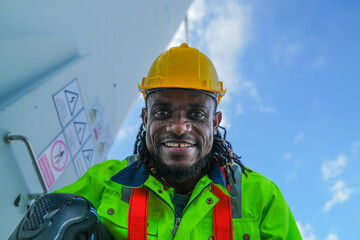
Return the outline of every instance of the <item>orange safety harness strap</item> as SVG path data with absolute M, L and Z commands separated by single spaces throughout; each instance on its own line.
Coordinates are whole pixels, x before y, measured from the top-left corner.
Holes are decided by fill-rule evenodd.
M 214 239 L 217 240 L 232 240 L 233 238 L 233 230 L 232 219 L 231 204 L 230 197 L 222 192 L 214 183 L 212 186 L 212 192 L 215 196 L 219 198 L 219 200 L 215 205 L 213 209 L 213 217 L 214 235 Z
M 149 191 L 143 187 L 132 189 L 132 193 L 130 199 L 128 217 L 128 239 L 135 240 L 147 240 L 147 225 L 148 205 Z M 233 238 L 232 214 L 231 209 L 231 204 L 230 197 L 222 192 L 215 184 L 212 184 L 212 192 L 219 200 L 215 205 L 213 209 L 213 216 L 214 236 L 215 240 L 232 240 Z
M 128 239 L 135 240 L 147 240 L 147 225 L 148 207 L 148 203 L 149 191 L 143 187 L 139 188 L 133 188 L 132 193 L 130 199 L 128 217 Z

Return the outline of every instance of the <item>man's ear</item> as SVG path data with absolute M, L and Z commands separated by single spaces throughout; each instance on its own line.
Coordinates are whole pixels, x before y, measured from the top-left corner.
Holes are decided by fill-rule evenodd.
M 142 108 L 141 116 L 143 123 L 144 128 L 145 128 L 146 130 L 148 117 L 147 110 L 146 108 Z
M 216 112 L 214 115 L 213 122 L 213 128 L 214 132 L 217 130 L 221 122 L 222 118 L 222 112 L 218 111 L 220 112 Z

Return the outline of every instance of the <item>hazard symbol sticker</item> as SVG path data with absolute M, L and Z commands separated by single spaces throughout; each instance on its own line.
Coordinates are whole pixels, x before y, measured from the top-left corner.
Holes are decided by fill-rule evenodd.
M 78 97 L 79 95 L 78 93 L 66 90 L 64 92 L 66 97 L 66 101 L 68 105 L 71 115 L 72 117 L 74 114 L 75 108 L 78 101 Z
M 68 153 L 67 148 L 65 142 L 59 139 L 53 145 L 51 151 L 51 161 L 53 168 L 57 171 L 62 171 L 65 167 L 68 160 Z
M 52 172 L 51 168 L 49 164 L 49 160 L 47 159 L 47 155 L 45 154 L 43 154 L 37 162 L 39 167 L 42 174 L 42 176 L 46 184 L 47 189 L 49 189 L 55 182 L 55 178 Z
M 84 149 L 83 151 L 82 149 L 82 154 L 87 166 L 90 167 L 92 165 L 92 161 L 94 152 L 94 149 Z
M 64 130 L 64 133 L 72 156 L 75 156 L 88 138 L 92 135 L 91 134 L 88 122 L 87 122 L 85 110 L 82 110 L 74 119 L 74 120 L 70 122 Z
M 65 140 L 64 134 L 60 133 L 49 145 L 42 154 L 38 158 L 37 163 L 39 167 L 42 177 L 43 178 L 47 188 L 49 191 L 54 184 L 68 165 L 70 161 L 69 150 Z
M 95 164 L 98 159 L 97 152 L 96 152 L 94 144 L 91 138 L 89 138 L 84 145 L 78 154 L 74 159 L 74 165 L 79 177 L 81 177 L 89 168 Z
M 112 138 L 110 126 L 109 122 L 107 118 L 105 106 L 103 103 L 103 97 L 100 95 L 94 99 L 92 103 L 89 108 L 88 114 L 89 114 L 92 133 L 95 139 L 96 148 L 99 155 L 100 159 L 104 159 L 111 146 L 113 142 L 113 138 Z
M 91 124 L 95 124 L 94 123 L 99 121 L 100 119 L 104 117 L 105 113 L 105 107 L 103 103 L 103 97 L 101 96 L 99 96 L 95 98 L 89 108 L 89 114 L 91 122 Z
M 77 137 L 80 145 L 81 145 L 84 139 L 84 136 L 87 124 L 86 122 L 82 122 L 74 121 L 74 129 L 75 127 Z
M 83 108 L 83 103 L 81 97 L 78 82 L 76 78 L 63 88 L 53 95 L 53 99 L 56 107 L 61 125 L 64 127 L 71 121 L 73 117 L 77 115 Z

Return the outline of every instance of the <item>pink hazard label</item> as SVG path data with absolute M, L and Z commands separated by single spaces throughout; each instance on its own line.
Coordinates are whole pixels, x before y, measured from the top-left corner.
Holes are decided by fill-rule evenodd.
M 56 140 L 51 149 L 51 163 L 54 169 L 57 171 L 61 172 L 65 167 L 67 163 L 68 159 L 68 152 L 67 147 L 64 141 L 60 140 Z
M 55 180 L 55 179 L 50 166 L 49 163 L 49 162 L 45 154 L 38 160 L 38 165 L 39 165 L 44 179 L 46 183 L 48 190 L 54 184 Z

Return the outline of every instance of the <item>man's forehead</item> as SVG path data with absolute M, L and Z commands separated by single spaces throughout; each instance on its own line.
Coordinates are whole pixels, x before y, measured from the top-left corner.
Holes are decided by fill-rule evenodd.
M 146 97 L 146 102 L 147 104 L 151 104 L 165 102 L 169 103 L 174 102 L 187 102 L 192 105 L 199 105 L 197 106 L 205 105 L 203 106 L 209 105 L 212 103 L 214 103 L 216 107 L 216 99 L 208 94 L 204 93 L 204 91 L 190 89 L 172 88 L 165 88 L 163 89 L 158 89 L 147 94 Z
M 216 102 L 217 104 L 218 94 L 218 93 L 206 91 L 206 90 L 197 89 L 183 88 L 173 88 L 169 87 L 171 88 L 161 88 L 149 89 L 145 91 L 145 95 L 148 96 L 149 94 L 161 91 L 172 90 L 189 91 L 201 93 L 209 96 L 213 98 Z

